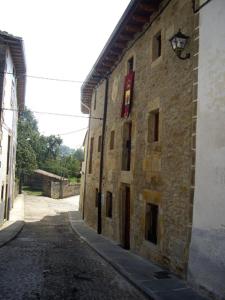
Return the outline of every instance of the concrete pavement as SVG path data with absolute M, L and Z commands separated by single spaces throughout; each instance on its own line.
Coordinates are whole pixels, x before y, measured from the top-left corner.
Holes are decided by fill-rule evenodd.
M 122 248 L 115 243 L 101 235 L 98 235 L 94 230 L 87 226 L 81 218 L 80 212 L 71 211 L 69 215 L 70 222 L 73 230 L 100 255 L 107 261 L 121 274 L 131 282 L 135 286 L 147 296 L 151 299 L 158 300 L 203 300 L 205 298 L 197 294 L 194 290 L 189 287 L 185 281 L 181 280 L 174 275 L 147 260 L 144 259 Z
M 9 220 L 5 221 L 3 225 L 1 226 L 0 227 L 0 247 L 4 246 L 6 244 L 17 236 L 23 228 L 24 224 L 24 194 L 19 194 L 14 201 L 14 203 L 13 207 L 10 212 L 10 215 Z

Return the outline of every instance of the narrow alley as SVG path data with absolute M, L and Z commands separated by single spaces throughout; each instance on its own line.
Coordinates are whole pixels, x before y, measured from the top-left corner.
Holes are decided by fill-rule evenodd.
M 0 270 L 0 300 L 11 300 L 50 299 L 145 299 L 142 295 L 122 277 L 105 261 L 97 254 L 73 232 L 69 224 L 68 213 L 76 208 L 75 200 L 78 208 L 78 197 L 72 197 L 60 201 L 45 197 L 30 196 L 25 195 L 25 224 L 21 233 L 12 241 L 0 248 L 0 255 L 1 259 Z

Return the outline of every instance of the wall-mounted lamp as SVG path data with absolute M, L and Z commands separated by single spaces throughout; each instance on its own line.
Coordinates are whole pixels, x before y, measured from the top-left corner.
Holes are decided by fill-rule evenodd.
M 183 60 L 190 58 L 190 53 L 186 53 L 186 55 L 184 56 L 182 56 L 182 53 L 186 46 L 187 42 L 189 38 L 189 37 L 185 35 L 180 30 L 168 41 L 170 41 L 172 48 L 176 54 L 178 58 L 182 59 Z

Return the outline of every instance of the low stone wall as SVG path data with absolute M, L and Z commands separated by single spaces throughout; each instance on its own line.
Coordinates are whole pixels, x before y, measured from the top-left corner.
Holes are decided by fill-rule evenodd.
M 51 197 L 51 192 L 52 194 L 51 189 L 51 181 L 44 181 L 42 185 L 42 189 L 43 193 L 44 196 Z
M 71 197 L 69 196 L 79 195 L 80 193 L 80 184 L 75 184 L 71 185 L 69 184 L 65 184 L 63 185 L 62 194 L 62 198 Z
M 79 195 L 80 193 L 80 184 L 70 184 L 62 182 L 52 182 L 48 181 L 50 182 L 45 182 L 45 184 L 43 186 L 43 194 L 48 197 L 50 197 L 56 199 L 64 198 L 72 196 Z

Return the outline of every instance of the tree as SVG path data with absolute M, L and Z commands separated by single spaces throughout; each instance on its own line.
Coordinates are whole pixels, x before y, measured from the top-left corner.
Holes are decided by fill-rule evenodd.
M 84 152 L 80 147 L 79 149 L 75 150 L 74 156 L 77 160 L 81 162 L 84 161 Z
M 38 138 L 39 134 L 36 121 L 33 115 L 30 111 L 26 109 L 20 116 L 18 123 L 17 134 L 17 144 L 16 167 L 16 173 L 19 178 L 19 192 L 22 193 L 22 187 L 24 175 L 28 175 L 32 173 L 32 172 L 37 166 L 36 153 L 34 149 L 36 144 L 38 143 Z
M 21 193 L 24 175 L 29 175 L 37 168 L 43 169 L 43 170 L 54 173 L 60 176 L 67 177 L 80 177 L 81 162 L 83 161 L 84 154 L 82 149 L 75 150 L 63 145 L 62 144 L 62 139 L 58 136 L 52 135 L 48 136 L 40 135 L 37 122 L 33 114 L 30 110 L 26 109 L 20 116 L 18 123 L 17 152 L 16 174 L 20 179 L 20 191 Z

